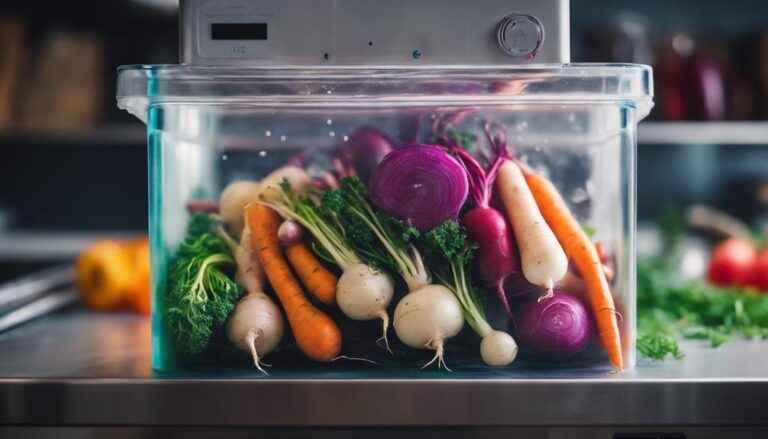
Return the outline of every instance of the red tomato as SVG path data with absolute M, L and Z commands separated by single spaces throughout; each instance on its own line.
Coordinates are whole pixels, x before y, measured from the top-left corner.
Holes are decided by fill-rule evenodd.
M 757 256 L 752 265 L 751 284 L 762 291 L 768 293 L 768 250 L 762 250 Z
M 749 283 L 753 269 L 753 264 L 756 259 L 757 252 L 752 242 L 744 239 L 733 238 L 727 240 L 716 246 L 712 253 L 709 267 L 708 276 L 709 280 L 714 284 L 724 286 L 729 286 L 734 285 L 743 286 Z

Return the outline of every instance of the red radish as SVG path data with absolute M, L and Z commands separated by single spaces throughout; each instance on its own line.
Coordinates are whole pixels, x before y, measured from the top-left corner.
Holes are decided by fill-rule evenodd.
M 761 250 L 752 264 L 752 273 L 750 281 L 750 284 L 765 293 L 768 293 L 768 250 Z
M 711 257 L 708 274 L 708 278 L 714 285 L 727 286 L 736 285 L 743 286 L 747 284 L 752 276 L 753 266 L 757 256 L 757 252 L 754 245 L 751 241 L 740 238 L 731 238 L 717 245 L 713 251 Z
M 485 128 L 486 134 L 496 156 L 486 171 L 474 157 L 444 136 L 443 140 L 448 146 L 449 150 L 462 161 L 468 176 L 470 198 L 474 207 L 462 216 L 461 223 L 467 230 L 469 240 L 478 244 L 478 249 L 475 256 L 475 271 L 485 283 L 496 287 L 498 296 L 508 313 L 510 309 L 504 290 L 505 281 L 518 270 L 518 260 L 509 225 L 504 214 L 489 205 L 498 167 L 510 157 L 506 145 L 506 137 L 502 129 L 496 138 L 490 132 L 496 126 L 488 122 Z

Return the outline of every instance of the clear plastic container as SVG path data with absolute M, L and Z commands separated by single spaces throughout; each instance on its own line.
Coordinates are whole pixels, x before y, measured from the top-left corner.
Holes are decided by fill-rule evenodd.
M 222 190 L 235 180 L 259 180 L 288 163 L 303 167 L 320 191 L 355 169 L 354 160 L 345 162 L 339 151 L 361 127 L 373 128 L 391 139 L 392 147 L 405 148 L 412 143 L 438 143 L 445 136 L 473 144 L 470 152 L 478 157 L 491 151 L 484 127 L 492 122 L 496 133 L 506 132 L 508 144 L 518 161 L 552 182 L 572 214 L 600 247 L 610 274 L 606 276 L 618 311 L 624 369 L 635 366 L 635 184 L 636 125 L 652 107 L 651 69 L 638 65 L 571 64 L 497 68 L 407 70 L 215 68 L 176 66 L 124 66 L 118 71 L 118 105 L 148 124 L 150 233 L 152 266 L 152 302 L 153 368 L 163 371 L 256 370 L 249 354 L 231 345 L 222 326 L 213 323 L 194 355 L 179 347 L 180 332 L 194 332 L 177 318 L 173 329 L 168 318 L 179 248 L 187 233 L 192 210 L 214 210 Z M 485 365 L 480 355 L 480 339 L 466 323 L 458 335 L 445 340 L 445 362 L 453 372 L 436 372 L 437 362 L 420 371 L 436 352 L 404 345 L 391 326 L 387 334 L 394 356 L 375 342 L 381 335 L 381 320 L 357 321 L 310 298 L 336 324 L 342 333 L 340 356 L 361 358 L 375 362 L 344 360 L 319 362 L 308 359 L 297 344 L 287 320 L 280 344 L 265 357 L 272 374 L 334 372 L 369 375 L 408 374 L 419 376 L 478 374 L 534 374 L 550 369 L 611 370 L 609 360 L 596 335 L 578 354 L 541 356 L 534 347 L 521 344 L 516 361 L 503 367 Z M 508 318 L 493 289 L 473 280 L 490 326 L 517 336 L 515 318 Z M 535 301 L 544 291 L 525 282 L 520 269 L 505 286 L 514 316 L 523 302 Z M 556 280 L 555 288 L 580 299 L 592 316 L 589 297 L 571 265 L 565 278 Z M 407 288 L 394 270 L 395 295 L 386 311 L 390 319 Z M 268 281 L 264 282 L 266 294 L 283 309 Z M 221 272 L 233 277 L 234 268 L 222 263 Z M 325 263 L 328 269 L 339 275 L 336 265 Z M 507 207 L 496 204 L 507 219 Z M 237 241 L 237 229 L 228 231 Z M 357 155 L 370 158 L 367 150 Z M 357 169 L 366 176 L 370 169 Z

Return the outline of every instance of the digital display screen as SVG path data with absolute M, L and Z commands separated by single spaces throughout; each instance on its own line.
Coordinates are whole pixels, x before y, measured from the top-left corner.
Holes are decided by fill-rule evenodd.
M 213 40 L 267 40 L 267 23 L 211 23 L 211 36 Z

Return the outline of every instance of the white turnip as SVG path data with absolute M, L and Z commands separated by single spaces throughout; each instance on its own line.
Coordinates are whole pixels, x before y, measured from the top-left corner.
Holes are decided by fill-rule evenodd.
M 253 249 L 251 234 L 249 228 L 245 227 L 241 236 L 239 244 L 235 243 L 229 237 L 228 241 L 234 252 L 237 266 L 235 281 L 246 290 L 246 294 L 237 303 L 234 310 L 227 320 L 226 331 L 228 338 L 233 345 L 251 354 L 256 368 L 266 374 L 261 365 L 261 358 L 273 350 L 279 343 L 282 338 L 284 330 L 284 324 L 281 311 L 273 301 L 263 293 L 264 272 Z
M 425 367 L 437 361 L 439 367 L 444 367 L 443 350 L 446 340 L 456 335 L 463 327 L 462 305 L 452 291 L 442 285 L 433 285 L 431 276 L 418 249 L 412 242 L 418 234 L 415 228 L 393 222 L 375 212 L 367 201 L 365 188 L 357 178 L 342 179 L 340 189 L 326 194 L 323 200 L 326 208 L 335 212 L 339 219 L 350 229 L 355 231 L 355 242 L 364 254 L 380 266 L 385 266 L 400 274 L 407 284 L 409 292 L 400 301 L 395 310 L 393 325 L 398 338 L 407 345 L 415 348 L 436 350 L 436 355 Z
M 243 211 L 245 206 L 258 200 L 259 190 L 259 184 L 257 181 L 245 180 L 238 180 L 229 184 L 221 193 L 219 199 L 219 214 L 226 224 L 229 233 L 236 237 L 240 236 L 244 226 Z
M 448 289 L 458 300 L 468 325 L 482 338 L 480 346 L 481 357 L 486 364 L 494 366 L 504 366 L 514 361 L 517 353 L 517 346 L 513 338 L 507 333 L 495 330 L 488 323 L 481 303 L 478 299 L 471 282 L 471 267 L 475 249 L 473 244 L 467 240 L 467 231 L 455 221 L 449 220 L 427 233 L 421 243 L 425 252 L 430 255 L 428 261 L 438 281 Z
M 281 198 L 267 204 L 287 220 L 284 224 L 290 222 L 298 223 L 312 235 L 316 246 L 324 252 L 324 257 L 332 261 L 343 271 L 336 285 L 336 302 L 341 310 L 347 317 L 358 320 L 382 319 L 382 340 L 385 348 L 389 350 L 387 335 L 389 320 L 386 310 L 392 299 L 394 288 L 393 280 L 385 273 L 372 268 L 364 263 L 353 248 L 346 231 L 338 220 L 328 216 L 329 212 L 322 209 L 312 199 L 299 197 L 293 190 L 292 186 L 283 186 Z M 289 231 L 285 230 L 283 234 L 288 235 Z
M 411 347 L 421 349 L 430 349 L 436 351 L 433 359 L 422 367 L 426 367 L 437 361 L 438 368 L 442 366 L 449 370 L 443 359 L 445 341 L 459 333 L 463 327 L 464 321 L 461 305 L 454 294 L 448 289 L 442 285 L 428 284 L 412 291 L 402 298 L 395 309 L 393 325 L 396 333 L 401 342 Z

